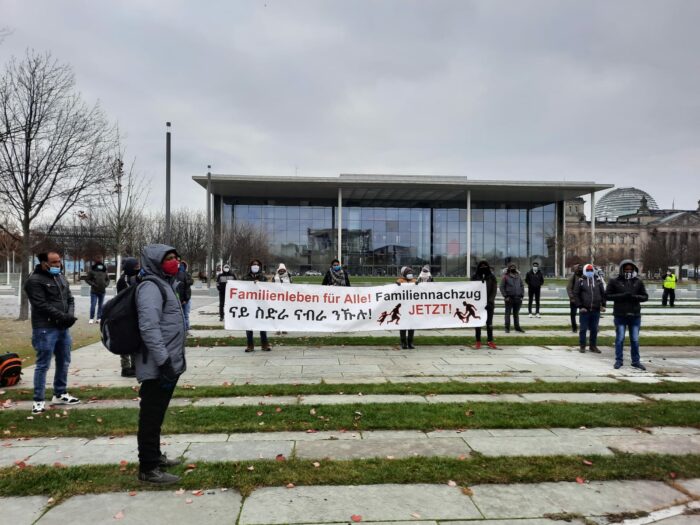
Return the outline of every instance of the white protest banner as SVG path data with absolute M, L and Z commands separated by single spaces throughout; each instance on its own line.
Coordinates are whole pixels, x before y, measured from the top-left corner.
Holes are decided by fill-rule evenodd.
M 486 322 L 486 288 L 482 282 L 449 282 L 375 286 L 369 287 L 339 287 L 299 284 L 262 283 L 246 281 L 229 281 L 226 288 L 225 305 L 225 329 L 230 330 L 248 330 L 302 332 L 346 332 L 409 329 L 471 328 L 484 326 Z

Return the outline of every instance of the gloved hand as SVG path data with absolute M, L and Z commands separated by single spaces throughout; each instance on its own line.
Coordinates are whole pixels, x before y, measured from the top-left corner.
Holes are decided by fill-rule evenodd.
M 512 302 L 512 298 L 510 296 L 506 296 L 508 297 L 505 297 L 504 302 L 508 304 L 510 304 Z
M 580 308 L 580 312 L 583 313 L 587 313 L 588 311 L 588 309 L 586 308 L 582 308 L 584 307 Z
M 74 325 L 77 320 L 75 316 L 66 313 L 61 316 L 57 323 L 60 328 L 65 329 L 69 328 Z
M 401 286 L 401 283 L 399 282 L 395 283 L 399 286 Z
M 169 357 L 163 364 L 159 366 L 160 375 L 159 380 L 159 384 L 161 388 L 168 390 L 174 389 L 179 377 L 175 372 L 173 368 L 171 359 Z

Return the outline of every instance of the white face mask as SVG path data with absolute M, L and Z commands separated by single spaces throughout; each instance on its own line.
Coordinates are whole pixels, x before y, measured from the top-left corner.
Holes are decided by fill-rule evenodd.
M 260 266 L 256 265 L 252 265 L 251 268 L 251 272 L 254 273 L 258 273 L 260 270 Z
M 230 267 L 224 267 L 223 270 L 224 272 L 228 272 L 230 271 Z
M 414 276 L 413 273 L 410 273 L 406 274 L 406 279 L 413 279 Z
M 532 268 L 533 272 L 538 272 L 539 268 L 540 267 L 534 266 Z

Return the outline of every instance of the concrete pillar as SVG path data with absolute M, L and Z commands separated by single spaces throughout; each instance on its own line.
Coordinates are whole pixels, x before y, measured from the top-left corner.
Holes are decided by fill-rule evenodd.
M 591 192 L 590 196 L 591 202 L 591 234 L 590 257 L 590 262 L 594 264 L 595 258 L 596 241 L 595 234 L 595 225 L 596 221 L 595 214 L 595 192 Z
M 466 209 L 466 227 L 467 231 L 466 254 L 466 277 L 469 278 L 471 274 L 471 247 L 472 243 L 471 241 L 472 237 L 471 228 L 472 223 L 471 210 L 471 190 L 467 190 Z
M 337 258 L 343 265 L 342 254 L 342 188 L 338 186 L 338 194 L 337 217 Z

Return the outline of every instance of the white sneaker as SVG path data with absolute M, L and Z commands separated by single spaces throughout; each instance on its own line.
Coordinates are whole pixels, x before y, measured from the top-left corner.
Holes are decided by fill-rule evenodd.
M 95 321 L 92 319 L 90 319 L 89 322 L 89 324 L 94 324 Z
M 43 401 L 34 401 L 32 407 L 32 414 L 39 414 L 45 412 L 45 402 Z
M 53 396 L 51 404 L 69 405 L 73 405 L 81 403 L 79 399 L 67 393 L 65 393 L 60 396 Z
M 529 314 L 529 318 L 533 318 L 533 315 L 531 314 Z
M 538 312 L 536 315 L 537 318 L 541 318 L 541 316 Z

